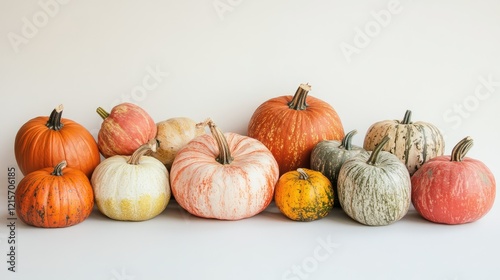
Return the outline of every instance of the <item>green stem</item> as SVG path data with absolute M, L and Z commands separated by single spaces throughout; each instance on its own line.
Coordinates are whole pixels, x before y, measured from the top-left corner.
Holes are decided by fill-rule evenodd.
M 66 160 L 64 160 L 55 166 L 53 172 L 50 174 L 56 176 L 61 176 L 63 175 L 62 170 L 63 169 L 68 166 Z
M 465 157 L 466 155 L 473 145 L 473 139 L 469 136 L 467 136 L 456 144 L 452 151 L 451 156 L 451 161 L 461 162 Z
M 341 145 L 340 147 L 344 147 L 347 150 L 351 150 L 352 148 L 352 138 L 357 132 L 357 130 L 352 130 L 346 134 L 342 140 Z
M 137 148 L 127 161 L 128 164 L 134 165 L 138 165 L 140 162 L 140 158 L 150 152 L 155 152 L 157 148 L 158 142 L 156 139 L 151 139 L 146 143 Z
M 298 88 L 292 99 L 288 104 L 289 108 L 296 110 L 305 110 L 307 107 L 306 99 L 309 91 L 311 90 L 311 86 L 307 84 L 301 84 Z
M 299 174 L 299 179 L 304 180 L 308 180 L 309 178 L 308 174 L 301 168 L 298 168 L 297 171 Z
M 377 165 L 376 164 L 378 157 L 379 154 L 382 149 L 391 138 L 390 136 L 386 135 L 381 141 L 375 148 L 372 152 L 367 162 L 367 164 L 373 165 Z
M 109 117 L 109 113 L 102 108 L 103 107 L 98 107 L 96 110 L 96 111 L 99 115 L 100 117 L 101 115 L 102 119 L 107 119 L 105 118 Z
M 213 137 L 216 141 L 219 149 L 219 154 L 216 158 L 216 161 L 224 165 L 229 164 L 233 161 L 233 157 L 231 155 L 228 142 L 223 133 L 210 118 L 201 123 L 197 124 L 197 127 L 203 126 L 207 126 L 208 125 Z
M 409 124 L 413 123 L 411 121 L 411 110 L 407 110 L 405 113 L 403 120 L 402 119 L 401 124 Z
M 63 106 L 62 104 L 58 106 L 51 112 L 51 113 L 47 122 L 46 125 L 48 128 L 56 131 L 60 130 L 63 126 L 63 123 L 61 123 L 62 112 L 63 110 Z

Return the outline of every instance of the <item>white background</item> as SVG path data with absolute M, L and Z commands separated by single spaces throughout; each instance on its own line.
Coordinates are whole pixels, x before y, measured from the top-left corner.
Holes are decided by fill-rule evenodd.
M 311 94 L 330 103 L 341 117 L 346 131 L 358 129 L 353 143 L 361 146 L 366 129 L 376 121 L 402 118 L 407 108 L 413 111 L 413 120 L 434 123 L 445 135 L 447 155 L 462 137 L 469 135 L 476 141 L 468 156 L 481 160 L 500 178 L 498 157 L 500 86 L 500 1 L 389 1 L 289 0 L 77 1 L 26 1 L 0 0 L 0 79 L 2 132 L 1 143 L 2 181 L 0 195 L 0 279 L 415 279 L 496 279 L 500 273 L 498 262 L 500 251 L 500 207 L 496 204 L 484 218 L 474 223 L 456 226 L 437 225 L 423 220 L 413 209 L 400 222 L 384 227 L 367 227 L 353 221 L 337 208 L 324 219 L 308 223 L 292 222 L 283 217 L 274 206 L 252 218 L 232 222 L 200 219 L 189 215 L 172 202 L 161 215 L 149 221 L 136 223 L 112 221 L 96 211 L 83 223 L 65 229 L 38 229 L 17 222 L 16 233 L 17 244 L 16 273 L 8 272 L 7 167 L 16 166 L 13 151 L 13 140 L 20 125 L 34 117 L 47 114 L 59 103 L 65 106 L 64 117 L 78 121 L 96 135 L 102 119 L 94 112 L 99 105 L 107 109 L 122 101 L 134 102 L 147 110 L 156 121 L 184 115 L 200 122 L 210 116 L 223 130 L 245 134 L 249 119 L 259 104 L 272 97 L 294 93 L 299 83 L 312 84 Z M 145 79 L 154 84 L 146 90 L 142 84 Z

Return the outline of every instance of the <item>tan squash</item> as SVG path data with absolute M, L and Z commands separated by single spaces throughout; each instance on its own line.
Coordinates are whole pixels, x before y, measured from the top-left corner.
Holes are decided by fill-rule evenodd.
M 204 128 L 196 125 L 197 123 L 192 119 L 185 117 L 175 117 L 157 123 L 157 133 L 156 138 L 159 142 L 159 146 L 152 156 L 159 160 L 170 170 L 172 164 L 178 151 L 186 145 L 190 141 L 196 137 L 205 134 Z

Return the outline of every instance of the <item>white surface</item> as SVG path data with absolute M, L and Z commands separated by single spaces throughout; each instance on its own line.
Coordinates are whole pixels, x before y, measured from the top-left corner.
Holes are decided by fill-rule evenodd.
M 50 1 L 1 1 L 0 7 L 0 91 L 2 95 L 2 135 L 0 149 L 3 167 L 0 203 L 0 279 L 9 279 L 297 279 L 496 279 L 500 273 L 498 258 L 500 251 L 500 208 L 497 202 L 488 215 L 475 223 L 457 226 L 436 225 L 421 219 L 413 210 L 399 222 L 385 227 L 366 227 L 351 220 L 338 209 L 322 220 L 309 223 L 287 221 L 273 206 L 258 216 L 235 222 L 208 220 L 191 217 L 173 203 L 158 217 L 142 223 L 116 222 L 104 217 L 96 211 L 84 222 L 71 228 L 49 230 L 29 227 L 18 221 L 16 229 L 17 253 L 16 273 L 8 272 L 7 167 L 14 166 L 13 140 L 18 128 L 32 117 L 48 114 L 58 104 L 65 104 L 64 116 L 79 122 L 96 134 L 101 121 L 94 110 L 100 105 L 107 109 L 127 98 L 146 109 L 156 121 L 178 116 L 186 116 L 199 121 L 211 116 L 223 130 L 244 133 L 249 119 L 256 107 L 269 98 L 285 94 L 293 94 L 300 83 L 309 82 L 312 86 L 311 94 L 330 103 L 342 118 L 346 131 L 358 129 L 353 143 L 361 145 L 365 130 L 374 122 L 387 119 L 401 119 L 407 109 L 413 110 L 413 119 L 435 123 L 446 135 L 447 155 L 458 141 L 469 134 L 476 140 L 469 156 L 482 160 L 500 178 L 497 146 L 500 135 L 497 124 L 500 101 L 500 1 L 309 1 L 290 0 L 120 1 L 70 1 L 43 9 L 42 4 Z M 388 14 L 380 10 L 392 11 L 391 19 L 377 25 L 373 14 Z M 225 3 L 230 9 L 218 15 L 213 3 Z M 342 50 L 348 43 L 359 51 L 347 57 Z M 358 31 L 370 28 L 372 36 L 363 42 Z M 34 15 L 39 27 L 28 30 L 26 21 L 33 23 Z M 336 244 L 327 250 L 321 245 L 330 241 Z M 9 37 L 23 40 L 17 47 Z M 293 274 L 299 267 L 304 274 Z M 145 84 L 148 89 L 139 94 Z

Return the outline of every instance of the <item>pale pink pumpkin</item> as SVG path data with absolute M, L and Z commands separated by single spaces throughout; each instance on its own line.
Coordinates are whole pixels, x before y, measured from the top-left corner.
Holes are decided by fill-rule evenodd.
M 224 220 L 237 220 L 253 216 L 265 210 L 273 198 L 275 185 L 279 177 L 279 165 L 267 147 L 258 140 L 235 133 L 222 133 L 210 119 L 204 125 L 208 124 L 212 133 L 196 137 L 192 140 L 178 152 L 172 164 L 170 175 L 172 193 L 179 205 L 191 214 L 205 218 L 212 218 Z
M 132 155 L 135 150 L 152 139 L 156 137 L 157 129 L 156 124 L 150 115 L 142 108 L 132 103 L 122 103 L 112 108 L 110 113 L 106 112 L 103 108 L 99 107 L 96 111 L 103 119 L 98 135 L 98 139 L 97 144 L 102 155 L 106 158 L 116 155 Z

